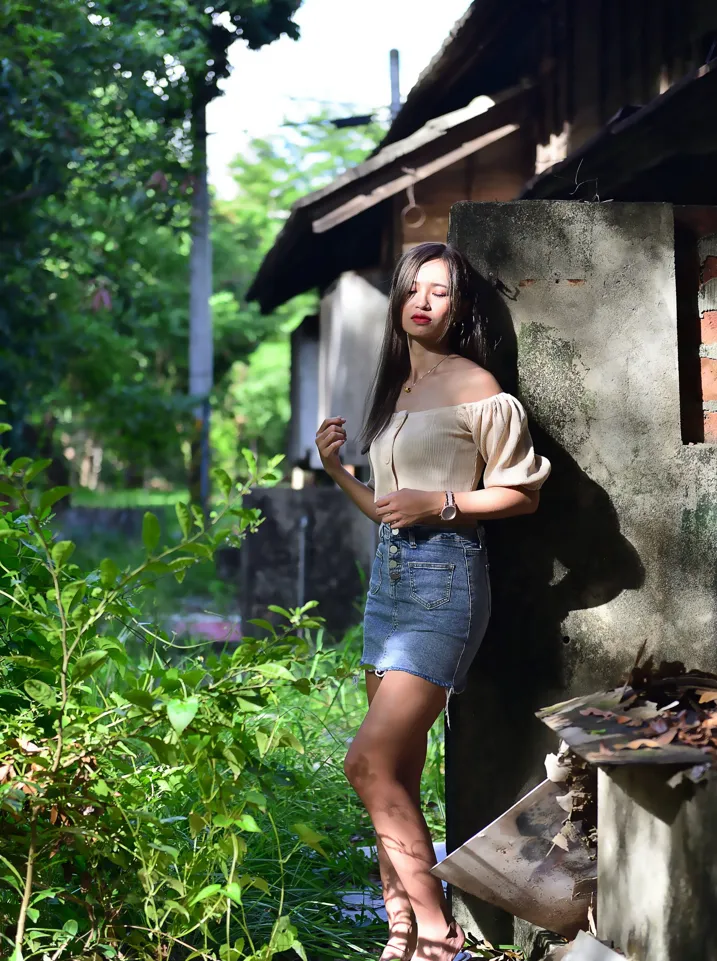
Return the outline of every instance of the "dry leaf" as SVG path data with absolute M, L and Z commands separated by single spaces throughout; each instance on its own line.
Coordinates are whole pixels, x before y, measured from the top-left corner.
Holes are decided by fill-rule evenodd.
M 708 703 L 717 703 L 717 690 L 707 690 L 699 689 L 694 692 L 700 695 L 699 700 L 699 704 Z
M 552 842 L 553 846 L 559 846 L 562 850 L 567 851 L 569 846 L 567 838 L 560 832 L 553 837 Z
M 615 744 L 615 750 L 632 749 L 638 749 L 642 747 L 649 748 L 659 748 L 660 745 L 657 743 L 657 739 L 653 739 L 639 738 L 624 744 Z
M 597 939 L 597 932 L 592 901 L 588 907 L 588 921 L 589 931 L 592 936 Z

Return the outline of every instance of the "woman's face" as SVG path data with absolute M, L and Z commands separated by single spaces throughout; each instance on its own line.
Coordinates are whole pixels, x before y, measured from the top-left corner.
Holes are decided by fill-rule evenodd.
M 425 262 L 419 269 L 409 294 L 402 308 L 402 328 L 409 335 L 426 343 L 434 344 L 441 340 L 447 329 L 450 310 L 449 281 L 447 267 L 444 261 L 438 259 Z

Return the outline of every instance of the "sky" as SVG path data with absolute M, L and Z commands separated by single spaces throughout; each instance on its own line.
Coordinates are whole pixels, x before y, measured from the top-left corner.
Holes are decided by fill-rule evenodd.
M 222 85 L 226 93 L 209 104 L 207 122 L 210 135 L 208 150 L 209 180 L 221 198 L 230 198 L 234 192 L 228 165 L 244 149 L 251 138 L 279 133 L 284 119 L 299 121 L 324 106 L 336 110 L 335 115 L 360 113 L 388 107 L 390 100 L 389 49 L 399 49 L 400 83 L 402 100 L 444 41 L 454 24 L 469 6 L 468 0 L 341 0 L 305 0 L 295 17 L 302 35 L 298 42 L 283 38 L 258 51 L 250 51 L 239 41 L 229 50 L 233 73 Z

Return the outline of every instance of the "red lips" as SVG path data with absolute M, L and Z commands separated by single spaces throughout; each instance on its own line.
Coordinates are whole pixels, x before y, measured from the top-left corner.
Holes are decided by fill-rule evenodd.
M 411 318 L 414 322 L 419 323 L 431 323 L 431 318 L 425 314 L 419 313 L 414 313 Z

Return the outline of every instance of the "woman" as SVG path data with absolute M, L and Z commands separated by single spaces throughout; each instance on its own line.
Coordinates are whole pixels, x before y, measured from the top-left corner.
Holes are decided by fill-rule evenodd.
M 436 857 L 421 807 L 419 790 L 429 730 L 452 694 L 464 690 L 467 671 L 484 636 L 490 612 L 490 587 L 482 521 L 535 512 L 540 488 L 550 473 L 549 462 L 535 454 L 521 403 L 503 391 L 485 367 L 485 327 L 479 312 L 473 269 L 457 250 L 440 243 L 423 243 L 409 250 L 398 264 L 393 278 L 385 335 L 363 438 L 371 466 L 371 479 L 364 485 L 342 466 L 338 452 L 347 438 L 344 417 L 326 418 L 315 436 L 324 469 L 366 515 L 379 524 L 379 545 L 373 565 L 365 610 L 363 654 L 369 709 L 346 757 L 345 773 L 370 814 L 376 832 L 379 862 L 390 936 L 380 961 L 452 961 L 462 950 L 465 934 L 451 915 L 439 880 L 429 873 Z

